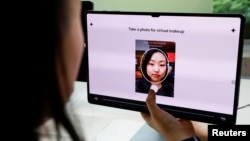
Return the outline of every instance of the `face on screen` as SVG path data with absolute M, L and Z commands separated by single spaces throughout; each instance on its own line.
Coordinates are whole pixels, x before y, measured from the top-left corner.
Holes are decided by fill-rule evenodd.
M 142 65 L 142 66 L 145 65 L 146 71 L 146 75 L 143 69 L 142 72 L 145 78 L 146 79 L 153 84 L 157 84 L 162 82 L 161 81 L 165 78 L 167 70 L 167 59 L 165 53 L 157 49 L 149 49 L 145 54 L 144 59 Z M 143 66 L 142 68 L 144 68 Z
M 175 42 L 171 41 L 148 40 L 136 40 L 135 55 L 137 61 L 140 57 L 140 62 L 136 62 L 135 77 L 135 92 L 146 94 L 149 92 L 149 89 L 151 85 L 155 85 L 160 90 L 156 92 L 156 95 L 166 96 L 170 97 L 174 97 L 174 71 L 170 72 L 169 71 L 169 61 L 168 56 L 171 56 L 171 61 L 172 67 L 174 67 L 175 61 Z

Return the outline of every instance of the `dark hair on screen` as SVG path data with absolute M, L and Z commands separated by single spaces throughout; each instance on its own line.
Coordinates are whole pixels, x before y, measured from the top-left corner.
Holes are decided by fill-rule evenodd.
M 150 81 L 150 77 L 148 76 L 147 72 L 146 68 L 147 70 L 147 65 L 149 62 L 153 54 L 157 52 L 164 53 L 164 50 L 160 48 L 150 48 L 150 49 L 146 51 L 143 57 L 142 63 L 141 66 L 142 69 L 141 70 L 144 75 L 145 78 L 146 76 L 146 79 Z M 168 57 L 167 53 L 163 54 L 167 57 Z M 168 60 L 166 57 L 166 61 L 168 64 Z M 168 73 L 166 73 L 164 77 L 163 77 L 164 79 L 167 74 Z
M 58 141 L 60 136 L 59 127 L 62 125 L 74 141 L 80 141 L 80 137 L 78 135 L 65 110 L 65 104 L 62 99 L 59 88 L 56 76 L 55 63 L 55 53 L 59 49 L 63 33 L 66 32 L 69 24 L 68 20 L 69 18 L 69 0 L 35 0 L 33 1 L 23 1 L 15 3 L 11 6 L 13 14 L 11 12 L 5 20 L 8 31 L 5 35 L 6 38 L 12 40 L 5 46 L 8 56 L 7 61 L 4 65 L 5 74 L 7 77 L 5 84 L 9 89 L 5 100 L 11 103 L 5 114 L 6 118 L 5 120 L 9 123 L 7 127 L 2 127 L 7 132 L 12 134 L 5 140 L 14 140 L 16 139 L 28 141 L 39 141 L 39 134 L 36 130 L 44 121 L 43 117 L 44 113 L 49 111 L 55 122 L 56 131 L 58 132 Z

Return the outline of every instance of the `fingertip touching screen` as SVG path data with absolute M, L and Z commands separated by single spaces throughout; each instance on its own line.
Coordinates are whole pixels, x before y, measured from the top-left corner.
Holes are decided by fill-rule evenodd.
M 238 101 L 243 38 L 244 16 L 240 15 L 204 14 L 164 13 L 134 12 L 90 11 L 86 13 L 86 45 L 88 49 L 88 100 L 90 103 L 137 111 L 148 112 L 145 101 L 150 88 L 153 84 L 156 92 L 156 102 L 161 108 L 177 117 L 182 118 L 210 123 L 221 124 L 235 124 Z

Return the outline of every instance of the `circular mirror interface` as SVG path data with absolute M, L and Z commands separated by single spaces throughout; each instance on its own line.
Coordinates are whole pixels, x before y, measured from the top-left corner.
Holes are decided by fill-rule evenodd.
M 140 69 L 144 79 L 148 81 L 149 83 L 154 84 L 158 84 L 163 82 L 167 77 L 168 73 L 167 74 L 168 68 L 168 58 L 165 53 L 161 50 L 157 48 L 151 48 L 147 50 L 143 53 L 143 54 L 140 61 Z M 161 79 L 158 81 L 151 81 L 151 79 L 149 75 L 147 73 L 147 67 L 148 63 L 150 66 L 151 64 L 149 64 L 151 58 L 153 58 L 151 57 L 156 53 L 161 53 L 163 56 L 164 54 L 164 56 L 166 60 L 166 69 L 164 74 L 165 76 Z M 150 59 L 148 58 L 149 60 L 145 60 L 145 57 L 147 57 L 145 56 L 150 57 Z M 147 64 L 144 64 L 144 61 L 147 61 Z M 157 75 L 156 73 L 157 77 L 159 77 L 158 73 Z M 152 55 L 150 56 L 148 56 L 146 55 Z M 148 54 L 149 53 L 151 54 Z

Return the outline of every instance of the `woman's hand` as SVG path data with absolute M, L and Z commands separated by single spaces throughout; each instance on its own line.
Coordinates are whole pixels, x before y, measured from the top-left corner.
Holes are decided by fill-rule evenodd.
M 193 125 L 190 120 L 178 119 L 176 118 L 170 114 L 161 109 L 160 108 L 156 103 L 156 99 L 154 90 L 150 90 L 148 95 L 146 101 L 147 106 L 150 113 L 150 114 L 145 113 L 141 113 L 141 114 L 143 118 L 148 124 L 150 126 L 160 133 L 161 135 L 169 141 L 180 141 L 191 137 L 195 135 L 195 133 Z

